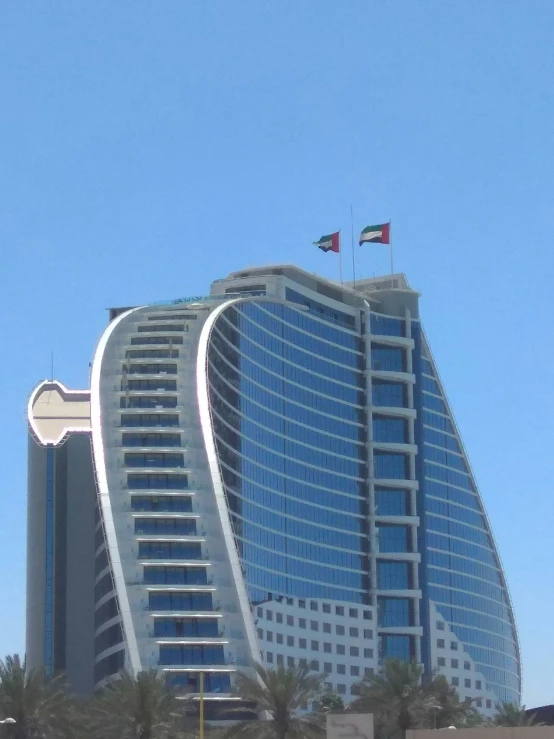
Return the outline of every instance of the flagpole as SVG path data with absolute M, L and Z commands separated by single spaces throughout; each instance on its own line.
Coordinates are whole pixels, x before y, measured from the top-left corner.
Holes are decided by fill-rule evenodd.
M 355 290 L 356 284 L 355 261 L 354 238 L 354 229 L 353 210 L 353 206 L 351 204 L 351 238 L 352 260 L 353 286 Z
M 394 270 L 393 253 L 392 230 L 392 224 L 390 219 L 389 222 L 389 241 L 390 259 L 391 281 L 391 288 L 394 287 L 394 282 L 393 278 Z
M 343 284 L 342 263 L 342 254 L 341 235 L 341 231 L 339 228 L 339 269 L 340 281 L 341 287 Z

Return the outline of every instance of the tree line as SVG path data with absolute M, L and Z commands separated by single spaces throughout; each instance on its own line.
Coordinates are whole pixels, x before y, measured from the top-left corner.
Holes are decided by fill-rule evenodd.
M 419 664 L 394 660 L 385 661 L 379 674 L 365 676 L 353 689 L 354 700 L 346 706 L 342 697 L 325 689 L 325 675 L 313 674 L 308 666 L 267 668 L 255 664 L 256 678 L 238 672 L 235 681 L 239 707 L 227 711 L 225 725 L 217 728 L 217 721 L 205 727 L 205 739 L 317 739 L 325 735 L 325 714 L 345 712 L 370 713 L 374 715 L 376 739 L 403 739 L 406 729 L 491 726 L 531 726 L 536 720 L 515 704 L 499 702 L 493 719 L 484 719 L 470 700 L 462 700 L 443 675 L 436 674 L 426 679 Z M 154 670 L 144 671 L 134 677 L 124 672 L 87 701 L 69 694 L 63 673 L 49 678 L 41 671 L 29 669 L 24 661 L 15 654 L 0 661 L 0 720 L 11 719 L 15 722 L 0 725 L 0 738 L 13 739 L 191 739 L 198 736 L 198 702 L 184 696 L 172 687 L 166 676 Z

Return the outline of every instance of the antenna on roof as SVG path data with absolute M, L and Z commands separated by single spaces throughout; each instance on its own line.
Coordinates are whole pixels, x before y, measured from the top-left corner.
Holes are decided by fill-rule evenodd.
M 50 370 L 51 368 L 50 376 L 50 380 L 53 381 L 54 379 L 54 353 L 52 349 L 51 351 L 51 365 Z

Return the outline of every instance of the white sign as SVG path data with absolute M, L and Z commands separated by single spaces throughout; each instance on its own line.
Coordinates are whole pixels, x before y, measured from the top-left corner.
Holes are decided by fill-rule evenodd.
M 343 713 L 341 714 L 327 714 L 326 719 L 326 735 L 327 739 L 373 739 L 374 733 L 373 714 L 353 714 Z

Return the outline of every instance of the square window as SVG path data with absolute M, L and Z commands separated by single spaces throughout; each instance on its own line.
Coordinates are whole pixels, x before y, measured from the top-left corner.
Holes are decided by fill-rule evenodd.
M 341 664 L 338 664 L 337 667 L 337 673 L 342 675 L 346 674 L 346 670 L 345 665 Z
M 438 639 L 437 642 L 437 647 L 440 648 L 445 648 L 445 640 L 443 639 Z
M 439 630 L 443 631 L 445 628 L 444 622 L 440 621 L 438 621 L 437 620 L 436 625 L 437 630 Z
M 450 644 L 450 648 L 453 650 L 458 650 L 458 643 L 455 641 L 451 641 Z
M 490 709 L 492 707 L 492 703 L 490 699 L 487 699 L 486 702 L 486 707 Z
M 464 669 L 466 670 L 470 670 L 471 668 L 470 662 L 468 661 L 464 661 Z
M 314 651 L 319 651 L 319 642 L 314 640 L 312 640 L 311 643 L 311 650 Z
M 279 633 L 277 633 L 276 636 L 276 640 L 277 644 L 283 644 L 283 635 Z
M 364 610 L 363 615 L 364 620 L 372 620 L 372 612 L 370 611 L 365 611 Z
M 310 609 L 313 611 L 318 611 L 318 603 L 315 601 L 310 601 Z
M 287 637 L 287 646 L 294 646 L 294 637 L 289 635 Z
M 350 608 L 349 611 L 349 617 L 352 618 L 358 618 L 358 610 L 354 608 Z
M 330 604 L 323 603 L 322 608 L 323 612 L 328 614 L 331 613 L 331 608 Z
M 482 684 L 480 680 L 476 680 L 475 685 L 475 686 L 477 690 L 481 690 L 482 688 Z
M 263 639 L 263 630 L 259 628 L 257 629 L 258 637 L 261 639 Z
M 313 621 L 313 619 L 310 623 L 311 630 L 314 631 L 318 631 L 319 629 L 319 624 L 317 621 Z
M 298 603 L 299 608 L 305 609 L 306 607 L 306 601 L 304 600 L 299 600 Z
M 289 605 L 293 605 L 294 603 L 293 598 L 286 598 L 286 604 Z
M 482 706 L 482 701 L 481 699 L 477 699 L 476 704 L 478 708 L 481 708 Z
M 445 665 L 445 658 L 443 657 L 439 657 L 437 661 L 438 666 L 440 667 L 444 667 Z
M 336 634 L 341 636 L 345 635 L 345 627 L 340 625 L 336 625 Z
M 283 655 L 279 654 L 278 653 L 276 657 L 277 665 L 283 666 L 282 665 L 284 664 L 284 660 Z
M 270 664 L 274 663 L 273 662 L 273 653 L 269 652 L 267 652 L 266 655 L 266 661 Z
M 294 620 L 293 616 L 289 615 L 287 615 L 287 625 L 292 626 L 294 625 Z
M 325 623 L 324 621 L 323 626 L 323 632 L 326 633 L 331 633 L 331 624 L 329 623 Z
M 259 607 L 257 609 L 257 616 L 259 617 L 263 617 L 263 609 Z
M 359 667 L 357 666 L 351 666 L 350 668 L 350 672 L 351 676 L 359 676 Z
M 295 664 L 295 662 L 294 657 L 289 657 L 291 656 L 287 657 L 287 666 L 290 668 L 294 668 Z
M 303 658 L 302 657 L 299 661 L 299 666 L 302 667 L 307 667 L 308 663 L 307 664 L 307 659 Z
M 359 648 L 357 647 L 351 646 L 350 649 L 350 656 L 357 657 L 359 656 Z
M 276 613 L 276 622 L 279 623 L 283 623 L 283 614 L 281 613 Z
M 365 648 L 364 651 L 364 658 L 368 659 L 372 659 L 373 657 L 373 649 L 367 648 Z
M 353 637 L 357 638 L 359 636 L 359 632 L 358 628 L 354 627 L 350 627 L 349 632 L 350 636 Z
M 302 649 L 306 649 L 307 647 L 307 643 L 306 639 L 300 638 L 299 641 L 299 648 Z
M 337 646 L 336 644 L 336 653 L 339 655 L 345 655 L 345 646 L 343 645 L 338 644 Z
M 337 692 L 339 695 L 343 695 L 346 694 L 346 686 L 343 684 L 337 684 Z
M 366 667 L 365 669 L 364 667 L 364 674 L 366 677 L 374 674 L 374 668 L 370 667 Z
M 332 664 L 327 662 L 324 662 L 324 672 L 327 673 L 331 673 L 332 671 Z
M 319 672 L 319 661 L 317 660 L 312 660 L 311 663 L 310 668 L 312 671 L 316 671 Z
M 373 639 L 373 631 L 368 629 L 364 629 L 364 638 L 367 639 Z
M 459 661 L 456 659 L 451 659 L 451 667 L 454 668 L 458 668 L 459 664 Z
M 332 651 L 332 647 L 331 643 L 324 642 L 324 652 L 327 653 L 331 653 Z
M 268 621 L 272 621 L 273 619 L 273 612 L 269 610 L 266 610 L 266 618 Z
M 299 628 L 304 629 L 306 629 L 306 619 L 302 618 L 299 618 L 298 623 Z
M 336 606 L 335 608 L 335 612 L 337 616 L 344 616 L 344 607 L 340 606 Z
M 268 642 L 272 642 L 273 640 L 273 632 L 269 631 L 266 631 L 266 639 Z
M 456 687 L 459 686 L 459 678 L 457 677 L 453 677 L 451 680 L 451 684 Z
M 464 682 L 466 688 L 471 688 L 471 680 L 469 679 L 465 679 Z

